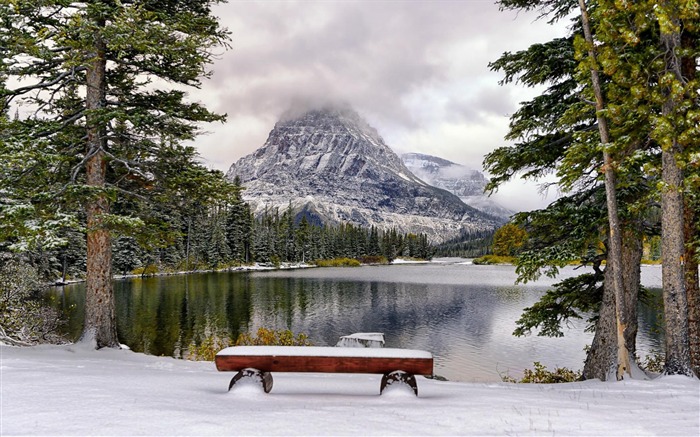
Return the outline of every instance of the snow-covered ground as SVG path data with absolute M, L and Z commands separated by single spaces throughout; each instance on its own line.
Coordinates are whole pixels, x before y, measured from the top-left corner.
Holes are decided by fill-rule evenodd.
M 396 258 L 390 263 L 393 264 L 424 264 L 432 262 L 428 260 L 408 259 L 400 258 Z
M 258 386 L 242 384 L 227 392 L 231 372 L 217 372 L 212 362 L 193 362 L 144 355 L 126 350 L 92 350 L 85 345 L 22 347 L 0 346 L 0 435 L 402 435 L 583 435 L 630 436 L 653 435 L 700 436 L 700 382 L 683 377 L 665 377 L 650 381 L 588 382 L 550 385 L 442 382 L 418 377 L 419 398 L 403 387 L 393 387 L 379 397 L 380 375 L 310 374 L 274 374 L 274 386 L 270 394 L 264 394 Z

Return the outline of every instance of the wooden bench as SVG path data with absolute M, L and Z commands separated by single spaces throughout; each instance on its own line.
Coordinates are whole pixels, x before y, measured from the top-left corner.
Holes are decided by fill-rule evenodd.
M 297 346 L 235 346 L 226 348 L 217 353 L 215 360 L 217 371 L 238 371 L 229 384 L 229 391 L 242 377 L 251 377 L 259 379 L 266 393 L 270 392 L 273 383 L 271 372 L 302 372 L 383 374 L 380 386 L 380 395 L 388 385 L 395 383 L 405 383 L 410 385 L 417 397 L 418 391 L 414 374 L 431 376 L 433 372 L 433 358 L 431 353 L 419 350 L 383 348 L 360 348 Z

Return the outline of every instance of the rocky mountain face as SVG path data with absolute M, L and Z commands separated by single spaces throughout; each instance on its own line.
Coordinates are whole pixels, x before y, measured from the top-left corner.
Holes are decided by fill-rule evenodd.
M 400 156 L 403 162 L 411 172 L 429 184 L 448 191 L 456 195 L 465 203 L 477 209 L 504 220 L 511 216 L 514 212 L 503 207 L 484 194 L 484 188 L 489 181 L 481 172 L 436 156 L 417 153 L 407 153 Z
M 494 218 L 465 204 L 456 195 L 428 184 L 413 174 L 387 145 L 375 130 L 349 107 L 328 107 L 296 115 L 288 114 L 277 123 L 263 146 L 255 152 L 242 158 L 230 167 L 226 177 L 232 180 L 237 176 L 245 187 L 244 198 L 259 212 L 267 208 L 287 208 L 290 203 L 301 214 L 325 223 L 349 222 L 367 227 L 374 225 L 382 229 L 396 228 L 403 232 L 426 233 L 432 241 L 438 242 L 456 235 L 462 230 L 483 230 L 495 227 Z

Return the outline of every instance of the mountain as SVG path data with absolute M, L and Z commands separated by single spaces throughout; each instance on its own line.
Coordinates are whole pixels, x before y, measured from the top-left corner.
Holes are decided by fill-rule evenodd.
M 227 176 L 231 181 L 237 176 L 245 187 L 244 197 L 259 213 L 266 208 L 287 208 L 291 201 L 292 207 L 313 220 L 328 223 L 349 222 L 367 227 L 373 225 L 381 229 L 397 228 L 401 232 L 426 233 L 433 242 L 442 241 L 459 234 L 463 230 L 485 230 L 495 227 L 494 218 L 465 204 L 452 193 L 429 185 L 409 171 L 398 156 L 388 147 L 376 131 L 352 109 L 346 106 L 335 106 L 309 111 L 301 114 L 287 113 L 273 128 L 263 146 L 253 153 L 240 159 L 230 167 Z
M 456 195 L 465 203 L 477 209 L 504 220 L 508 219 L 514 212 L 500 205 L 484 194 L 484 188 L 488 182 L 487 178 L 480 172 L 439 157 L 417 153 L 407 153 L 400 156 L 402 161 L 411 172 L 429 184 L 448 191 Z

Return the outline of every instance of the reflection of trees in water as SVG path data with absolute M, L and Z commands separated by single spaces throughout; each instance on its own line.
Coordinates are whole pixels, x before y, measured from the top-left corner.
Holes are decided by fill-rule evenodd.
M 210 334 L 235 338 L 242 332 L 247 331 L 251 314 L 251 287 L 249 274 L 229 274 L 211 275 L 200 275 L 141 278 L 115 282 L 115 299 L 119 339 L 133 350 L 155 355 L 186 356 L 186 349 L 192 342 L 197 343 Z M 66 333 L 76 340 L 82 331 L 84 312 L 84 283 L 73 286 L 52 290 L 54 304 L 68 319 Z
M 357 279 L 353 280 L 311 277 L 272 276 L 243 273 L 222 273 L 133 279 L 114 282 L 119 339 L 136 351 L 158 355 L 185 356 L 190 343 L 198 343 L 209 334 L 234 338 L 246 331 L 254 332 L 260 327 L 305 332 L 316 345 L 334 345 L 340 336 L 356 332 L 385 332 L 387 347 L 402 347 L 430 350 L 441 359 L 470 350 L 478 351 L 501 343 L 510 333 L 503 326 L 516 320 L 524 307 L 535 301 L 537 292 L 523 287 L 506 287 L 489 285 L 419 284 Z M 53 290 L 54 305 L 68 316 L 67 333 L 77 339 L 81 332 L 84 307 L 84 285 L 79 285 Z M 640 311 L 640 347 L 661 344 L 652 329 L 659 315 L 658 308 L 641 306 Z
M 82 332 L 84 317 L 85 291 L 84 284 L 77 284 L 75 285 L 63 286 L 50 289 L 47 294 L 47 303 L 56 309 L 65 323 L 60 329 L 66 336 L 70 340 L 76 340 Z
M 239 333 L 263 327 L 307 333 L 315 344 L 335 344 L 340 336 L 363 331 L 385 332 L 388 346 L 422 348 L 433 350 L 447 348 L 451 340 L 439 333 L 447 329 L 478 343 L 487 341 L 496 299 L 491 293 L 458 286 L 350 281 L 312 278 L 268 277 L 255 278 L 249 274 L 218 274 L 141 278 L 115 283 L 119 339 L 136 351 L 159 355 L 183 356 L 188 345 L 210 335 L 237 337 Z M 77 336 L 81 332 L 84 295 L 84 287 L 76 286 L 68 292 L 61 293 L 60 308 L 65 311 L 72 305 L 77 307 L 70 319 L 70 332 Z

